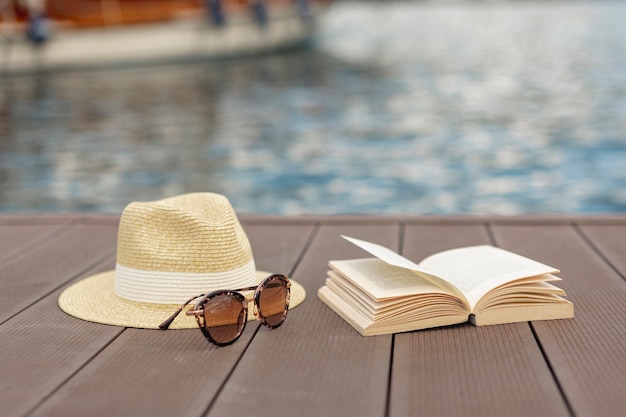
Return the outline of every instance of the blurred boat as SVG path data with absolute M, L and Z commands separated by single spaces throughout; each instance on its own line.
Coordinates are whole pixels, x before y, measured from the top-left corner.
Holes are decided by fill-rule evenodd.
M 324 4 L 318 2 L 311 4 L 305 0 L 46 0 L 0 0 L 0 72 L 29 72 L 33 70 L 79 68 L 116 64 L 130 64 L 188 60 L 224 59 L 272 53 L 307 45 L 312 39 L 315 29 L 315 17 Z

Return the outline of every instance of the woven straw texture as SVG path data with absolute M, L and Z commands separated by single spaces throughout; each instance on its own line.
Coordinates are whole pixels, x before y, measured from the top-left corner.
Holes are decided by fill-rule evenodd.
M 128 205 L 122 214 L 118 235 L 118 247 L 117 262 L 123 266 L 141 270 L 176 272 L 219 272 L 241 268 L 253 258 L 249 242 L 229 202 L 224 196 L 210 193 L 193 193 L 149 203 L 134 202 Z

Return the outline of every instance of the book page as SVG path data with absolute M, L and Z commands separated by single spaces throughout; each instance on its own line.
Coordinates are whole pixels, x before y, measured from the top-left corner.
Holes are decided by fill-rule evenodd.
M 421 268 L 450 282 L 464 293 L 473 308 L 481 297 L 491 290 L 503 284 L 522 278 L 555 273 L 560 271 L 554 268 L 516 254 L 492 246 L 482 245 L 449 250 L 435 254 L 425 259 L 419 264 Z
M 341 235 L 341 237 L 373 255 L 391 265 L 416 271 L 421 271 L 421 268 L 416 264 L 393 251 L 383 246 L 347 236 Z
M 370 296 L 373 300 L 382 300 L 394 297 L 431 293 L 449 293 L 433 284 L 433 283 L 408 269 L 390 265 L 382 260 L 377 258 L 366 258 L 364 259 L 344 260 L 330 261 L 329 266 L 344 278 L 352 282 Z
M 406 317 L 401 314 L 394 316 L 388 316 L 389 320 L 373 320 L 340 295 L 336 293 L 328 286 L 323 286 L 318 291 L 318 297 L 358 331 L 362 336 L 378 335 L 409 331 L 419 329 L 455 324 L 464 322 L 468 320 L 468 312 L 462 308 L 449 308 L 444 311 L 427 309 L 415 317 Z
M 340 236 L 380 259 L 389 265 L 404 269 L 409 270 L 430 282 L 432 284 L 452 294 L 461 299 L 466 306 L 470 309 L 470 304 L 466 299 L 466 295 L 451 283 L 425 270 L 418 265 L 407 259 L 395 252 L 383 246 L 362 240 L 342 235 Z

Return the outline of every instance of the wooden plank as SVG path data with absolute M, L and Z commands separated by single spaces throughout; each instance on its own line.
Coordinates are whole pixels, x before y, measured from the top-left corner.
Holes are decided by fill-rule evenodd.
M 425 416 L 526 416 L 532 415 L 563 416 L 569 415 L 527 324 L 516 324 L 481 327 L 465 324 L 396 335 L 390 401 L 390 416 L 415 416 L 418 409 Z
M 32 304 L 44 296 L 83 272 L 114 251 L 117 233 L 117 229 L 109 226 L 76 225 L 68 227 L 68 231 L 48 240 L 43 244 L 25 253 L 21 256 L 12 259 L 0 266 L 0 323 Z
M 546 356 L 574 414 L 579 417 L 592 416 L 622 416 L 626 407 L 626 398 L 624 391 L 626 384 L 626 299 L 626 284 L 623 279 L 572 227 L 552 226 L 535 227 L 495 226 L 494 232 L 497 242 L 507 248 L 561 269 L 563 280 L 559 285 L 565 289 L 575 306 L 575 318 L 570 320 L 539 321 L 532 324 Z M 615 252 L 607 256 L 626 256 L 625 250 L 607 243 Z M 598 243 L 598 247 L 604 247 L 605 243 Z M 599 234 L 596 239 L 603 239 Z
M 106 214 L 93 213 L 86 215 L 80 219 L 82 224 L 99 225 L 109 225 L 117 227 L 119 223 L 121 216 L 120 214 Z
M 289 274 L 309 291 L 306 303 L 291 312 L 284 326 L 273 331 L 250 324 L 241 340 L 229 348 L 214 348 L 195 329 L 164 332 L 121 328 L 85 322 L 61 313 L 56 304 L 60 288 L 73 278 L 113 267 L 118 216 L 80 216 L 21 218 L 11 223 L 0 215 L 0 231 L 6 227 L 33 228 L 23 236 L 13 232 L 0 237 L 0 243 L 17 250 L 0 262 L 0 406 L 3 416 L 102 415 L 220 415 L 269 413 L 274 416 L 339 415 L 482 415 L 535 415 L 618 416 L 626 406 L 623 390 L 626 385 L 625 271 L 624 218 L 599 219 L 493 218 L 472 217 L 408 218 L 335 217 L 258 219 L 241 216 L 259 268 Z M 363 338 L 317 298 L 316 291 L 324 282 L 327 260 L 368 255 L 338 237 L 340 233 L 371 240 L 402 251 L 415 262 L 430 254 L 451 247 L 494 241 L 499 245 L 561 268 L 565 288 L 576 307 L 576 319 L 482 327 L 461 325 L 395 335 Z M 60 234 L 53 227 L 69 223 Z
M 417 409 L 426 415 L 457 416 L 477 415 L 484 416 L 515 416 L 538 415 L 565 416 L 567 411 L 528 324 L 513 324 L 497 326 L 475 327 L 470 324 L 459 325 L 395 335 L 389 415 L 397 416 L 414 415 Z M 417 262 L 430 254 L 455 247 L 490 243 L 488 229 L 479 225 L 452 225 L 407 225 L 405 236 L 404 255 Z
M 248 223 L 244 220 L 242 225 L 250 241 L 257 269 L 275 273 L 281 273 L 289 276 L 293 271 L 294 266 L 305 249 L 309 238 L 312 234 L 314 230 L 314 223 L 293 225 L 280 223 L 271 225 Z
M 47 239 L 51 239 L 54 234 L 63 233 L 64 227 L 57 225 L 4 225 L 0 224 L 0 264 L 4 262 L 8 259 L 17 256 L 21 253 L 33 248 L 42 243 Z
M 264 410 L 273 417 L 288 416 L 382 416 L 385 412 L 391 341 L 391 336 L 364 338 L 316 297 L 316 292 L 324 284 L 328 260 L 366 256 L 364 252 L 338 237 L 341 233 L 375 241 L 397 249 L 399 228 L 396 223 L 382 223 L 377 225 L 340 223 L 331 225 L 322 224 L 311 245 L 292 276 L 307 289 L 307 300 L 290 314 L 285 324 L 276 330 L 261 328 L 210 411 L 210 416 L 232 416 L 235 409 L 237 415 L 255 415 Z
M 612 265 L 623 279 L 626 279 L 626 223 L 622 225 L 590 225 L 582 224 L 580 228 L 585 237 L 589 240 L 591 245 L 605 258 L 608 263 Z
M 0 214 L 0 225 L 20 226 L 29 225 L 56 225 L 79 224 L 115 225 L 119 224 L 120 214 L 94 213 L 85 214 L 71 213 L 43 214 L 39 213 L 35 214 L 27 214 Z
M 148 415 L 153 416 L 200 416 L 208 408 L 246 349 L 259 325 L 250 322 L 240 340 L 228 347 L 218 348 L 208 342 L 198 329 L 162 331 L 156 330 L 128 329 L 38 408 L 32 415 L 37 416 L 61 415 L 66 416 Z M 290 271 L 296 263 L 313 229 L 312 225 L 295 227 L 252 225 L 246 225 L 245 230 L 251 242 L 257 265 L 272 271 Z
M 58 308 L 57 301 L 60 290 L 54 292 L 24 311 L 3 323 L 0 327 L 0 385 L 0 401 L 3 417 L 21 416 L 26 414 L 53 392 L 123 330 L 123 329 L 90 323 L 70 317 Z M 114 265 L 114 258 L 110 255 L 107 260 L 85 273 L 86 275 L 109 269 Z M 8 278 L 17 282 L 16 276 L 9 276 Z
M 61 225 L 79 221 L 80 217 L 74 214 L 0 214 L 0 225 Z
M 219 348 L 209 343 L 197 329 L 159 331 L 161 330 L 127 329 L 69 381 L 30 415 L 34 416 L 109 416 L 113 415 L 166 416 L 201 416 L 242 354 L 254 332 L 253 326 L 249 326 L 238 342 L 226 348 Z M 99 325 L 103 332 L 109 327 L 115 327 Z

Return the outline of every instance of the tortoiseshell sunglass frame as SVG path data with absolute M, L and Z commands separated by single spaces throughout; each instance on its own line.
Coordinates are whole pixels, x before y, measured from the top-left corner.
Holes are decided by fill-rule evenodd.
M 249 302 L 254 301 L 254 315 L 265 326 L 271 329 L 279 327 L 284 321 L 287 315 L 290 301 L 290 292 L 291 284 L 288 278 L 281 274 L 272 274 L 265 278 L 256 286 L 249 287 L 232 290 L 219 290 L 206 294 L 201 294 L 193 297 L 182 304 L 180 308 L 158 327 L 162 330 L 166 330 L 174 320 L 189 303 L 194 300 L 199 298 L 193 309 L 185 311 L 186 316 L 195 316 L 200 329 L 207 340 L 220 347 L 229 345 L 237 341 L 242 334 L 247 323 L 248 311 L 248 306 Z M 242 320 L 241 326 L 236 335 L 231 339 L 225 342 L 215 340 L 205 326 L 205 316 L 204 305 L 210 300 L 220 295 L 224 295 L 238 299 L 242 304 L 242 310 L 239 315 L 239 319 Z M 263 313 L 260 303 L 260 298 L 263 291 L 269 284 L 277 280 L 281 282 L 285 290 L 285 305 L 280 321 L 274 324 L 269 323 L 266 316 Z M 255 290 L 253 298 L 246 298 L 242 293 Z

